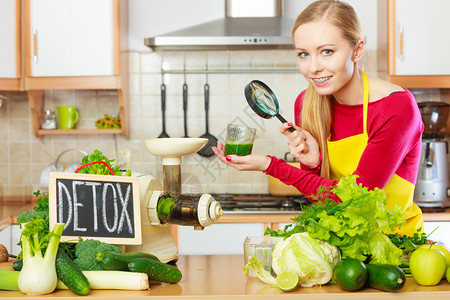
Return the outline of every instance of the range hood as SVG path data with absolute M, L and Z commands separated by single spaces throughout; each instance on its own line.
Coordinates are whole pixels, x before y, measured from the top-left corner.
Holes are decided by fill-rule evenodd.
M 144 44 L 154 50 L 248 50 L 271 49 L 293 49 L 291 38 L 291 31 L 294 20 L 282 17 L 281 14 L 281 0 L 225 0 L 225 6 L 226 16 L 222 19 L 212 21 L 184 29 L 153 37 L 144 39 Z

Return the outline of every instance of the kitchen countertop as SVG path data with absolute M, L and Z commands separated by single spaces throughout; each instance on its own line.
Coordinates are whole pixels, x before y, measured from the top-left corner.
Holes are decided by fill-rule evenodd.
M 244 262 L 242 255 L 191 255 L 187 256 L 180 256 L 177 265 L 183 275 L 183 279 L 177 284 L 162 284 L 155 282 L 151 282 L 150 290 L 141 291 L 107 290 L 92 290 L 90 294 L 83 298 L 96 299 L 114 299 L 118 298 L 137 299 L 143 299 L 147 297 L 151 299 L 230 299 L 234 298 L 257 299 L 297 299 L 303 295 L 309 299 L 319 300 L 344 299 L 385 299 L 396 297 L 394 299 L 450 299 L 450 284 L 444 279 L 436 286 L 427 287 L 417 285 L 413 278 L 407 278 L 406 284 L 399 292 L 393 293 L 383 292 L 369 288 L 356 292 L 347 292 L 334 285 L 327 285 L 308 288 L 299 288 L 293 292 L 287 293 L 282 292 L 277 289 L 263 283 L 257 279 L 247 279 L 242 270 Z M 61 299 L 70 299 L 80 297 L 68 290 L 57 290 L 49 295 L 37 296 L 26 296 L 19 291 L 0 291 L 0 298 L 5 297 L 11 299 L 42 299 L 52 297 L 57 297 Z
M 16 219 L 18 215 L 22 212 L 27 210 L 32 211 L 37 202 L 33 197 L 3 197 L 0 201 L 0 230 L 1 230 L 8 226 L 12 224 L 18 224 Z
M 276 214 L 278 213 L 256 214 L 252 213 L 248 214 L 243 213 L 235 214 L 231 212 L 227 212 L 220 217 L 215 223 L 292 223 L 291 219 L 299 214 L 293 213 L 291 214 L 285 213 Z M 12 224 L 17 224 L 17 215 L 26 210 L 32 211 L 35 204 L 36 204 L 36 200 L 32 197 L 26 198 L 20 197 L 22 198 L 9 198 L 0 200 L 0 230 Z M 450 221 L 450 207 L 441 212 L 430 213 L 428 212 L 423 214 L 424 221 L 432 221 L 436 222 L 441 221 Z

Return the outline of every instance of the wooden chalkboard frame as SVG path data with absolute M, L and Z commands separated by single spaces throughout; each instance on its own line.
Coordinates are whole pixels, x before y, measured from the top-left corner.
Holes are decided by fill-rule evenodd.
M 140 207 L 139 181 L 137 177 L 129 176 L 120 176 L 102 175 L 54 172 L 49 173 L 49 224 L 51 229 L 57 222 L 57 184 L 58 180 L 65 180 L 91 182 L 103 184 L 110 183 L 110 184 L 119 183 L 131 184 L 132 190 L 130 201 L 132 201 L 133 215 L 133 219 L 131 222 L 134 228 L 134 237 L 120 237 L 112 235 L 108 236 L 64 235 L 64 231 L 60 242 L 66 242 L 77 243 L 80 236 L 83 239 L 95 239 L 106 243 L 120 245 L 138 245 L 142 244 L 141 216 Z

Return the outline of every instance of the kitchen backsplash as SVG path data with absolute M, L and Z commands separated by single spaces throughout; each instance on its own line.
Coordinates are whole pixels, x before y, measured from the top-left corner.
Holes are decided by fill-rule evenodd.
M 0 195 L 29 195 L 40 187 L 41 173 L 53 163 L 61 152 L 67 149 L 81 149 L 89 153 L 97 148 L 110 158 L 115 158 L 118 150 L 129 150 L 131 154 L 131 170 L 152 175 L 162 181 L 161 158 L 150 155 L 144 147 L 144 140 L 158 137 L 162 130 L 162 121 L 160 87 L 163 80 L 166 86 L 166 131 L 170 137 L 184 137 L 182 87 L 185 81 L 188 86 L 188 112 L 187 129 L 189 137 L 198 137 L 206 132 L 203 87 L 207 81 L 210 86 L 209 132 L 220 140 L 224 142 L 227 123 L 245 124 L 258 130 L 252 153 L 269 154 L 281 157 L 288 151 L 286 138 L 279 133 L 280 122 L 276 119 L 265 120 L 255 115 L 246 103 L 243 91 L 246 84 L 255 79 L 262 80 L 271 87 L 279 100 L 281 114 L 289 120 L 293 120 L 293 103 L 299 92 L 306 88 L 307 84 L 297 70 L 296 57 L 293 51 L 272 50 L 268 51 L 157 52 L 129 52 L 130 112 L 129 116 L 130 138 L 119 135 L 86 135 L 46 136 L 38 139 L 33 134 L 31 116 L 26 93 L 15 92 L 3 93 L 9 99 L 4 101 L 0 113 Z M 207 158 L 194 154 L 182 158 L 182 189 L 184 193 L 267 193 L 267 176 L 260 172 L 239 172 L 221 163 L 215 156 Z M 81 116 L 76 128 L 94 128 L 96 120 L 106 114 L 116 115 L 118 111 L 117 96 L 114 91 L 64 90 L 45 90 L 45 109 L 56 110 L 57 105 L 76 105 Z M 59 166 L 63 169 L 80 160 L 82 156 L 78 151 L 69 151 L 61 157 Z M 376 75 L 376 51 L 368 51 L 364 69 L 369 73 Z M 439 93 L 431 91 L 419 96 L 439 101 Z M 162 67 L 166 72 L 163 79 L 161 71 Z

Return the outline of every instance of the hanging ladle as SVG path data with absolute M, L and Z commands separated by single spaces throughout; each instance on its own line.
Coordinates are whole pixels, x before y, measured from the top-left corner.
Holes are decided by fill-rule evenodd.
M 244 91 L 246 99 L 249 105 L 256 114 L 263 118 L 268 119 L 276 117 L 283 123 L 288 122 L 279 113 L 279 104 L 277 99 L 275 95 L 269 87 L 264 83 L 258 80 L 254 80 L 246 85 Z M 295 131 L 295 127 L 288 127 L 291 132 Z
M 164 83 L 164 81 L 161 85 L 161 101 L 162 119 L 162 133 L 157 137 L 160 138 L 169 138 L 168 134 L 166 132 L 165 125 L 166 121 L 165 119 L 166 101 L 166 87 Z
M 214 155 L 214 152 L 213 152 L 211 147 L 217 145 L 217 138 L 210 134 L 209 131 L 209 90 L 208 77 L 206 74 L 206 82 L 204 86 L 204 97 L 205 103 L 206 133 L 199 137 L 208 139 L 208 141 L 206 145 L 200 149 L 197 153 L 202 156 L 206 157 L 210 157 Z

